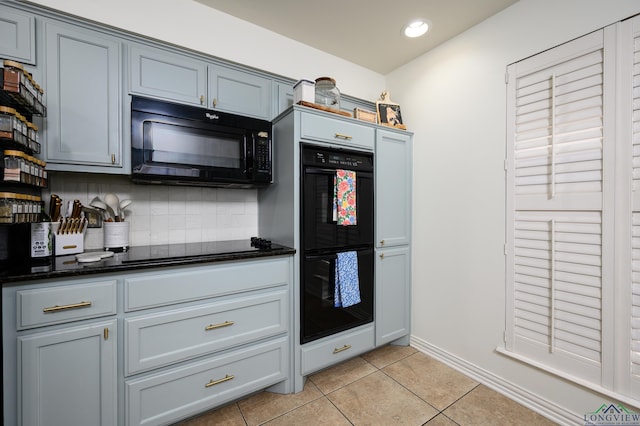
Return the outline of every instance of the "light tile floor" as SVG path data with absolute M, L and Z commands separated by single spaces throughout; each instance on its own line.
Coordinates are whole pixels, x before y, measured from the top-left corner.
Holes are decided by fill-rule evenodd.
M 288 395 L 262 392 L 221 408 L 181 422 L 179 426 L 248 425 L 390 425 L 394 424 L 440 426 L 467 425 L 554 425 L 551 421 L 413 348 L 389 345 L 385 346 L 312 375 L 308 379 L 302 392 Z

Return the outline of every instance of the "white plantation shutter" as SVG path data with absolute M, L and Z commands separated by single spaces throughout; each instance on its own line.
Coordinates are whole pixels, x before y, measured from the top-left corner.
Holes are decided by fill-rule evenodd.
M 605 132 L 608 106 L 606 94 L 612 87 L 605 82 L 609 57 L 605 48 L 605 31 L 601 30 L 514 64 L 508 67 L 507 144 L 507 204 L 506 253 L 507 315 L 505 350 L 537 365 L 584 382 L 605 385 L 608 379 L 603 379 L 604 363 L 609 361 L 610 311 L 607 293 L 611 287 L 612 246 L 607 235 L 613 222 L 603 208 L 611 184 L 605 179 L 610 158 L 615 154 Z
M 603 77 L 603 51 L 598 49 L 550 69 L 546 69 L 518 78 L 516 85 L 515 174 L 516 195 L 541 195 L 581 193 L 598 193 L 602 191 L 602 150 L 603 104 L 602 99 Z
M 631 320 L 631 334 L 630 351 L 631 355 L 630 364 L 630 371 L 632 378 L 636 383 L 634 392 L 636 397 L 640 396 L 637 383 L 640 382 L 640 213 L 636 211 L 632 216 L 632 263 Z
M 632 28 L 633 52 L 633 60 L 631 65 L 632 107 L 631 144 L 632 148 L 631 179 L 631 189 L 632 197 L 630 209 L 631 219 L 631 254 L 630 258 L 631 268 L 631 288 L 630 297 L 624 298 L 630 302 L 630 313 L 631 317 L 629 335 L 629 343 L 630 347 L 629 354 L 630 392 L 636 399 L 640 399 L 640 19 L 636 18 L 626 24 Z
M 560 212 L 518 211 L 515 215 L 514 276 L 513 288 L 514 310 L 513 348 L 549 365 L 579 376 L 599 381 L 601 362 L 601 217 L 600 212 Z

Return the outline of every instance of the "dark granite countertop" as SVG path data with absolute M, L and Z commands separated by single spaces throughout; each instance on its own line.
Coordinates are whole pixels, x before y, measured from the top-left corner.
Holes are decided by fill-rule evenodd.
M 109 274 L 163 267 L 192 265 L 235 260 L 251 259 L 274 256 L 291 255 L 295 253 L 295 249 L 273 243 L 269 249 L 254 247 L 249 240 L 234 240 L 229 241 L 141 246 L 132 247 L 125 251 L 98 261 L 83 263 L 77 261 L 75 255 L 58 256 L 44 262 L 33 262 L 29 260 L 22 262 L 14 262 L 0 266 L 0 283 L 20 282 L 34 280 L 58 278 L 67 278 L 84 275 L 99 274 Z M 85 251 L 99 253 L 103 250 Z

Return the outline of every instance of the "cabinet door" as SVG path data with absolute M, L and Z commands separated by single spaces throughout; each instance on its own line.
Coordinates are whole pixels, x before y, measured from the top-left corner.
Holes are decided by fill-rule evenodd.
M 104 172 L 109 173 L 124 173 L 112 169 L 122 168 L 121 103 L 120 43 L 115 39 L 94 31 L 74 28 L 47 21 L 45 25 L 45 55 L 46 59 L 45 86 L 47 99 L 46 142 L 45 158 L 48 169 L 55 170 Z M 102 167 L 84 170 L 73 165 Z
M 270 119 L 271 86 L 272 80 L 260 76 L 234 69 L 215 65 L 209 67 L 209 108 L 250 116 L 266 120 Z
M 178 55 L 162 50 L 134 44 L 129 47 L 130 73 L 130 89 L 131 93 L 146 95 L 203 107 L 206 103 L 206 89 L 207 67 L 205 63 L 183 55 Z
M 411 147 L 411 135 L 379 129 L 376 135 L 376 223 L 376 247 L 384 247 L 409 244 L 410 240 L 411 226 L 411 188 L 412 176 Z
M 21 425 L 51 425 L 88 426 L 97 425 L 104 426 L 117 424 L 116 396 L 117 370 L 116 319 L 110 321 L 30 335 L 18 338 L 19 380 L 19 410 L 21 414 Z
M 410 250 L 408 246 L 397 247 L 377 250 L 376 267 L 376 279 L 375 283 L 376 293 L 375 317 L 376 337 L 376 347 L 408 335 L 410 331 L 410 291 L 411 287 L 410 270 Z
M 0 57 L 17 61 L 23 63 L 35 65 L 35 18 L 11 9 L 5 6 L 0 6 Z
M 274 118 L 278 115 L 283 112 L 288 108 L 293 105 L 293 87 L 291 84 L 281 83 L 274 83 L 274 87 L 273 91 L 274 95 L 273 109 L 274 113 L 272 118 Z

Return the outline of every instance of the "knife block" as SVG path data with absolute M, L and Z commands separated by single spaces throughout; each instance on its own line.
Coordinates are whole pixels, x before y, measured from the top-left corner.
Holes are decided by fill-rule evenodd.
M 55 256 L 60 256 L 72 254 L 76 254 L 84 252 L 84 238 L 86 230 L 86 226 L 83 227 L 81 232 L 69 233 L 58 233 L 58 229 L 60 224 L 56 222 L 52 224 L 54 237 L 54 252 Z

